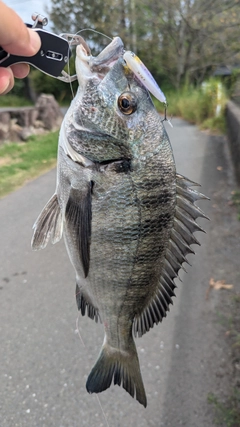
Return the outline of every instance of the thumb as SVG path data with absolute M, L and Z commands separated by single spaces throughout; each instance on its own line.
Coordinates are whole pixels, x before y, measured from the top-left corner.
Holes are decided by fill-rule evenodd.
M 21 56 L 32 56 L 37 53 L 41 46 L 41 41 L 36 31 L 27 28 L 19 16 L 10 8 L 0 1 L 1 26 L 0 27 L 0 44 L 4 50 L 5 50 L 9 53 Z

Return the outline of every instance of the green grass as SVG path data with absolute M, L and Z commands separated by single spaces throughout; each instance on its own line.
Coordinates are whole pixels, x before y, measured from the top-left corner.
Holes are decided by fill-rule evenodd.
M 225 107 L 227 100 L 224 88 L 222 87 L 220 100 L 217 100 L 219 84 L 218 79 L 210 79 L 204 87 L 195 88 L 190 86 L 183 87 L 178 91 L 171 91 L 165 93 L 168 104 L 167 113 L 168 117 L 175 116 L 181 117 L 191 123 L 196 124 L 202 129 L 206 129 L 216 133 L 226 133 L 225 114 Z M 154 101 L 155 105 L 159 112 L 164 113 L 164 105 L 158 101 Z M 216 116 L 216 110 L 217 104 L 221 104 L 221 109 L 220 114 Z
M 33 103 L 25 98 L 10 94 L 6 94 L 8 95 L 0 96 L 0 107 L 20 107 L 29 106 L 33 105 Z
M 225 115 L 223 114 L 218 117 L 214 117 L 206 119 L 201 125 L 200 123 L 200 129 L 205 130 L 210 130 L 212 133 L 217 134 L 225 134 L 226 132 L 226 122 Z
M 38 176 L 56 165 L 58 137 L 58 131 L 52 132 L 42 136 L 33 136 L 29 138 L 28 142 L 22 143 L 8 143 L 0 147 L 0 197 L 2 197 L 18 188 L 28 181 Z
M 240 392 L 238 389 L 234 388 L 231 394 L 225 402 L 220 402 L 217 396 L 212 393 L 209 393 L 207 399 L 209 404 L 214 405 L 215 409 L 215 424 L 226 427 L 239 427 L 240 423 Z
M 233 204 L 235 205 L 237 209 L 238 219 L 240 222 L 240 191 L 238 190 L 237 190 L 233 192 L 232 197 Z

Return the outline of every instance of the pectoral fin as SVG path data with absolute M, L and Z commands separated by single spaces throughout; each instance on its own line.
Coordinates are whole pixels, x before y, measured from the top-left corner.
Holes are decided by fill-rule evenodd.
M 90 250 L 91 228 L 92 213 L 91 200 L 91 182 L 88 187 L 84 193 L 81 193 L 77 190 L 73 188 L 70 193 L 70 194 L 66 208 L 65 216 L 66 220 L 66 227 L 69 233 L 73 236 L 75 236 L 74 240 L 77 247 L 76 248 L 79 254 L 82 265 L 84 272 L 86 278 L 89 270 L 90 260 Z
M 33 250 L 37 250 L 45 248 L 50 238 L 53 244 L 54 244 L 60 240 L 62 236 L 62 231 L 63 225 L 61 212 L 56 193 L 54 194 L 44 208 L 37 219 L 33 227 L 34 231 L 31 244 Z

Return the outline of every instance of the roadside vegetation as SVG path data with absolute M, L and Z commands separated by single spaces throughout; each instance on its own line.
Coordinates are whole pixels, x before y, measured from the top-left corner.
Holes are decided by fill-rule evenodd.
M 215 410 L 215 423 L 220 426 L 229 427 L 239 427 L 240 423 L 240 393 L 238 389 L 234 388 L 231 394 L 225 402 L 222 402 L 214 393 L 209 393 L 208 398 L 208 403 L 214 406 Z
M 9 95 L 1 96 L 0 97 L 0 106 L 1 108 L 8 107 L 20 107 L 29 106 L 33 105 L 33 102 L 23 96 L 21 96 L 21 97 L 14 94 L 7 94 Z
M 0 197 L 2 197 L 18 188 L 28 181 L 40 175 L 56 165 L 58 136 L 58 132 L 54 132 L 39 136 L 33 136 L 29 138 L 28 142 L 20 143 L 7 143 L 0 147 L 0 180 L 1 184 L 0 189 Z
M 238 219 L 240 222 L 240 190 L 236 190 L 232 192 L 232 201 L 235 206 L 236 206 Z
M 0 149 L 0 198 L 19 187 L 29 180 L 36 177 L 51 168 L 56 164 L 56 156 L 57 150 L 58 132 L 48 134 L 30 137 L 27 142 L 13 143 L 5 143 Z M 178 90 L 164 90 L 168 100 L 167 116 L 170 121 L 172 116 L 179 116 L 185 119 L 191 123 L 196 124 L 202 129 L 206 129 L 215 133 L 225 133 L 225 105 L 227 101 L 226 90 L 220 80 L 212 78 L 198 88 L 191 85 L 186 85 Z M 29 105 L 29 101 L 19 96 L 19 82 L 16 87 L 17 94 L 13 93 L 0 97 L 0 106 L 20 106 Z M 158 101 L 154 100 L 156 107 L 161 114 L 164 114 L 164 105 Z M 234 203 L 238 204 L 238 195 L 234 196 Z M 69 85 L 67 88 L 70 93 Z
M 225 108 L 227 101 L 227 92 L 224 86 L 220 80 L 215 78 L 211 78 L 205 82 L 199 87 L 195 87 L 192 85 L 186 85 L 178 90 L 169 90 L 169 92 L 165 91 L 165 96 L 166 94 L 168 104 L 167 113 L 167 117 L 176 116 L 181 117 L 191 123 L 196 124 L 203 130 L 209 130 L 215 133 L 226 133 Z M 164 105 L 158 101 L 155 101 L 156 108 L 164 115 Z

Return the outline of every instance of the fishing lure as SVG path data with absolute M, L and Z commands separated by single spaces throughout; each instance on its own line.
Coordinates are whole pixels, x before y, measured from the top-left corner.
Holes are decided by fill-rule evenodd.
M 167 117 L 167 101 L 165 96 L 152 75 L 148 69 L 136 54 L 130 51 L 126 51 L 123 55 L 123 59 L 124 59 L 128 67 L 137 77 L 147 90 L 161 102 L 164 103 L 165 110 L 164 119 L 161 121 L 167 121 L 171 127 L 173 127 L 172 123 Z
M 140 59 L 137 55 L 130 51 L 126 51 L 123 55 L 124 60 L 125 60 L 127 65 L 131 70 L 138 78 L 141 82 L 149 91 L 153 95 L 161 102 L 165 104 L 167 107 L 167 101 L 165 96 L 152 75 L 148 69 Z

